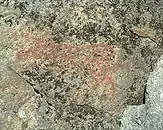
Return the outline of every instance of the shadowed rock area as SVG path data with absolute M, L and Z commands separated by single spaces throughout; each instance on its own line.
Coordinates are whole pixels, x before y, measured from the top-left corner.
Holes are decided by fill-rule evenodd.
M 145 96 L 146 96 L 146 99 L 145 104 L 137 106 L 128 106 L 125 111 L 122 120 L 122 125 L 121 130 L 156 130 L 160 129 L 161 130 L 163 127 L 163 105 L 162 103 L 163 99 L 163 95 L 162 80 L 163 72 L 162 74 L 163 61 L 163 57 L 161 56 L 154 71 L 150 74 L 147 84 L 147 88 Z
M 38 0 L 0 0 L 0 130 L 121 130 L 144 130 L 163 129 L 163 122 L 160 115 L 162 103 L 158 99 L 162 100 L 162 96 L 158 96 L 161 92 L 162 76 L 161 66 L 163 50 L 163 2 L 160 0 L 113 0 L 109 1 L 103 0 L 46 0 L 42 1 Z

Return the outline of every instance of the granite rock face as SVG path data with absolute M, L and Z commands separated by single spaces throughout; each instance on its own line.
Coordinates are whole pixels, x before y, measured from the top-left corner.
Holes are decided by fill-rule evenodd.
M 122 123 L 121 130 L 161 130 L 163 127 L 163 89 L 162 85 L 163 81 L 162 75 L 163 77 L 163 56 L 161 56 L 154 71 L 150 74 L 147 84 L 146 96 L 146 100 L 145 104 L 138 106 L 131 106 L 127 107 L 125 111 L 122 119 Z
M 151 0 L 147 1 L 133 0 L 114 0 L 110 1 L 106 0 L 46 0 L 42 1 L 38 0 L 0 0 L 0 129 L 5 130 L 90 130 L 116 130 L 130 126 L 134 125 L 134 127 L 139 129 L 140 127 L 130 121 L 130 115 L 134 115 L 139 118 L 139 113 L 141 113 L 141 120 L 135 120 L 145 128 L 146 124 L 146 113 L 156 118 L 149 119 L 148 125 L 150 121 L 158 124 L 163 121 L 155 121 L 159 116 L 152 115 L 156 109 L 162 111 L 156 107 L 147 107 L 152 104 L 156 104 L 159 94 L 153 89 L 153 84 L 157 84 L 161 86 L 161 74 L 160 77 L 160 82 L 158 83 L 159 78 L 153 79 L 149 76 L 150 72 L 154 70 L 157 60 L 163 53 L 163 10 L 162 8 L 163 2 Z M 137 107 L 133 106 L 126 110 L 124 109 L 129 105 L 141 105 Z M 150 97 L 145 97 L 147 92 Z M 151 108 L 147 113 L 146 108 Z M 153 73 L 157 72 L 156 68 Z M 150 80 L 147 82 L 148 76 Z

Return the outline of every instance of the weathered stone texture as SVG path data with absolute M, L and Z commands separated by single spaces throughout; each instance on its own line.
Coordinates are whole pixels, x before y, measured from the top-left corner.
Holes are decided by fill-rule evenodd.
M 154 100 L 159 98 L 158 92 L 153 93 L 152 83 L 161 85 L 161 80 L 158 84 L 152 77 L 151 83 L 147 82 L 150 72 L 154 70 L 158 58 L 162 55 L 163 23 L 163 12 L 162 8 L 163 2 L 160 0 L 155 1 L 153 0 L 110 0 L 47 0 L 42 1 L 38 0 L 0 0 L 0 129 L 5 130 L 26 130 L 63 130 L 67 129 L 71 130 L 113 130 L 119 130 L 122 123 L 123 127 L 135 125 L 135 129 L 140 127 L 130 122 L 123 123 L 131 118 L 127 115 L 134 115 L 138 109 L 143 115 L 147 100 L 151 100 L 155 104 Z M 134 107 L 124 112 L 125 119 L 121 123 L 121 119 L 124 109 L 129 105 L 141 105 L 140 108 Z M 153 113 L 155 109 L 160 110 L 153 106 L 148 113 Z M 144 97 L 147 91 L 149 94 L 149 98 Z M 151 121 L 156 122 L 154 117 Z M 144 121 L 144 114 L 141 119 Z
M 162 85 L 163 81 L 162 76 L 163 78 L 163 56 L 161 56 L 161 57 L 158 61 L 156 68 L 154 70 L 150 75 L 147 83 L 146 98 L 145 104 L 138 106 L 128 106 L 123 115 L 122 121 L 122 125 L 121 130 L 161 130 L 163 127 L 163 100 L 162 98 L 163 94 L 163 90 Z

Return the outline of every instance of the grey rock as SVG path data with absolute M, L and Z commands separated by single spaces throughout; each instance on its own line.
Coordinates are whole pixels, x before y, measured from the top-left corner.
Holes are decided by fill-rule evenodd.
M 121 125 L 121 130 L 162 130 L 163 128 L 163 102 L 162 98 L 163 90 L 163 57 L 162 55 L 158 61 L 157 65 L 153 72 L 152 71 L 150 75 L 147 84 L 146 95 L 146 99 L 145 104 L 138 106 L 128 106 L 124 112 L 121 120 L 122 126 Z
M 162 100 L 162 96 L 158 94 L 158 90 L 152 87 L 157 84 L 158 79 L 148 80 L 149 89 L 145 90 L 150 94 L 145 98 L 144 92 L 149 73 L 153 70 L 158 59 L 163 53 L 162 41 L 163 37 L 163 19 L 162 0 L 96 0 L 4 0 L 0 0 L 0 129 L 5 130 L 16 130 L 20 129 L 25 130 L 66 130 L 64 129 L 73 130 L 118 130 L 120 126 L 120 119 L 126 106 L 129 112 L 125 111 L 126 121 L 131 119 L 126 115 L 136 116 L 136 119 L 132 118 L 133 121 L 125 122 L 122 121 L 122 125 L 127 129 L 126 125 L 132 128 L 132 124 L 137 130 L 145 127 L 154 128 L 150 122 L 159 125 L 160 121 L 161 111 L 161 105 L 157 105 L 159 99 Z M 82 59 L 86 54 L 89 58 L 94 57 L 102 57 L 108 53 L 107 48 L 99 49 L 100 56 L 95 50 L 84 48 L 82 52 L 72 54 L 70 51 L 70 56 L 77 55 L 77 66 L 82 67 L 77 69 L 71 64 L 73 68 L 66 68 L 67 64 L 63 60 L 59 68 L 53 58 L 49 60 L 53 62 L 42 62 L 42 59 L 52 57 L 59 51 L 53 50 L 55 45 L 59 45 L 65 43 L 69 43 L 75 47 L 85 45 L 96 46 L 97 43 L 105 43 L 115 49 L 117 62 L 110 65 L 111 72 L 114 76 L 114 80 L 109 83 L 113 84 L 100 87 L 96 84 L 92 88 L 88 85 L 88 81 L 92 75 L 87 75 L 84 70 Z M 58 58 L 67 58 L 68 52 L 72 48 L 60 48 L 61 56 Z M 86 70 L 100 71 L 97 64 Z M 40 41 L 47 44 L 44 46 L 36 46 L 35 42 L 39 45 Z M 105 71 L 101 76 L 106 76 L 110 81 L 110 78 Z M 132 106 L 127 107 L 129 105 L 141 105 L 141 106 Z M 115 95 L 109 94 L 115 91 Z M 144 102 L 144 98 L 147 102 L 143 105 Z M 162 75 L 157 72 L 160 77 L 160 79 Z M 93 52 L 91 56 L 89 51 Z M 145 114 L 148 115 L 146 120 Z M 158 110 L 156 114 L 155 109 Z M 111 96 L 112 99 L 108 100 Z M 64 56 L 64 50 L 66 51 Z M 46 54 L 52 54 L 51 56 Z M 160 115 L 157 115 L 159 111 Z

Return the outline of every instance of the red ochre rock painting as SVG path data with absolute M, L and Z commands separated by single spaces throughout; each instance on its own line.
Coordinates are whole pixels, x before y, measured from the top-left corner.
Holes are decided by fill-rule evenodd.
M 42 63 L 46 61 L 53 62 L 54 62 L 62 69 L 72 70 L 77 69 L 81 71 L 85 71 L 91 78 L 92 79 L 89 84 L 89 87 L 98 87 L 102 86 L 109 87 L 109 91 L 108 91 L 104 93 L 108 95 L 108 100 L 105 102 L 107 102 L 116 96 L 116 89 L 115 76 L 114 76 L 117 70 L 116 63 L 116 52 L 113 46 L 104 43 L 88 44 L 76 45 L 68 43 L 58 44 L 52 43 L 52 41 L 47 40 L 45 36 L 40 36 L 36 38 L 32 38 L 33 33 L 32 31 L 26 30 L 28 32 L 25 32 L 24 37 L 27 41 L 32 41 L 33 45 L 17 51 L 16 54 L 16 59 L 20 61 L 26 60 L 29 59 L 34 59 L 35 61 L 40 60 Z M 33 32 L 37 33 L 37 31 Z

